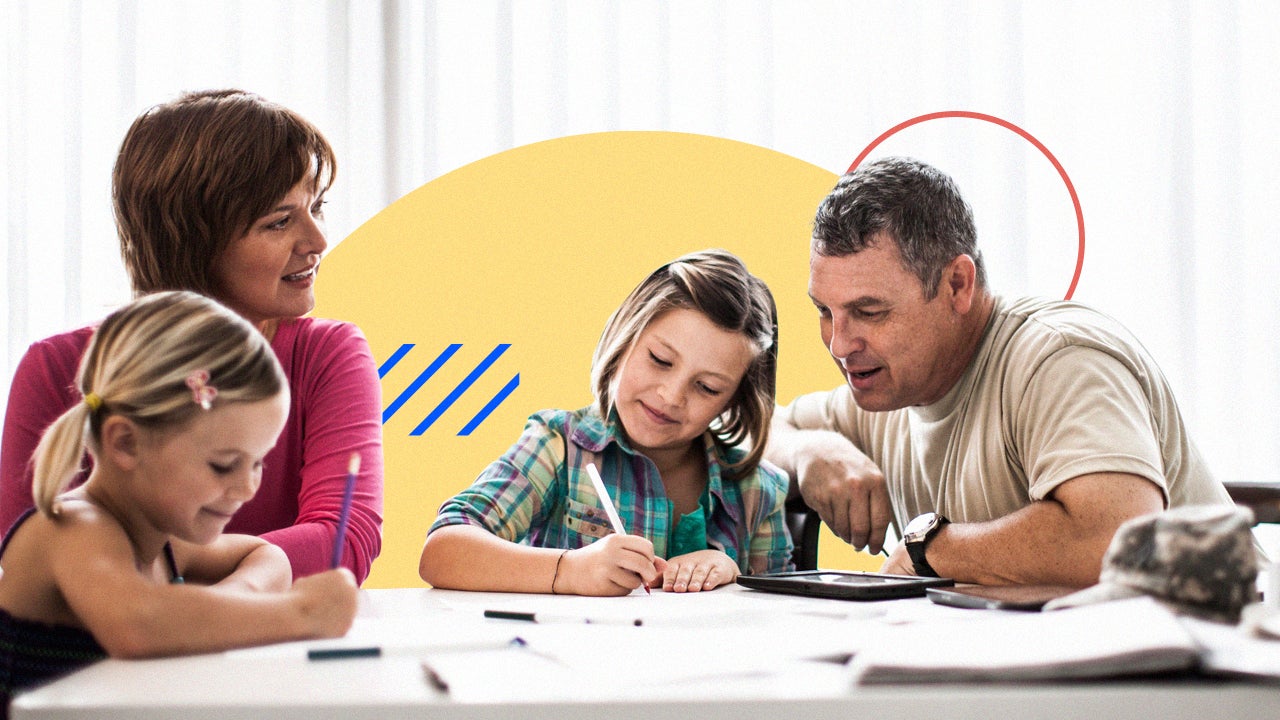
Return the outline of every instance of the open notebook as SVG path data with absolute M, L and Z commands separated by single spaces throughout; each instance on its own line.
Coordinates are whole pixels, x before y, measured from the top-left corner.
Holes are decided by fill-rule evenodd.
M 1107 677 L 1185 670 L 1196 666 L 1199 646 L 1173 613 L 1152 599 L 1145 597 L 1043 613 L 980 612 L 950 619 L 939 619 L 879 628 L 875 639 L 866 643 L 850 664 L 856 683 L 897 683 L 1042 680 Z

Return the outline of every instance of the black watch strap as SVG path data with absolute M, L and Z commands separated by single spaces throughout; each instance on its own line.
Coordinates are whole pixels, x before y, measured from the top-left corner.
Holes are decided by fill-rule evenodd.
M 940 577 L 928 562 L 926 556 L 927 548 L 934 537 L 949 522 L 945 517 L 929 512 L 928 517 L 922 516 L 913 521 L 912 526 L 919 521 L 923 521 L 925 526 L 913 533 L 909 533 L 906 539 L 906 547 L 913 564 L 916 574 L 922 577 Z
M 912 561 L 915 572 L 918 576 L 925 577 L 939 577 L 938 573 L 930 566 L 926 558 L 926 543 L 909 544 L 907 549 Z

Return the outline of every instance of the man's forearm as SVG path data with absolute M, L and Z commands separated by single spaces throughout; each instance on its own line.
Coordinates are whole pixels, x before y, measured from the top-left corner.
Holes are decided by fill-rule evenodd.
M 798 452 L 797 446 L 802 442 L 801 432 L 788 422 L 780 418 L 780 408 L 774 415 L 771 426 L 769 441 L 764 454 L 765 459 L 782 469 L 793 479 L 789 495 L 793 495 L 796 491 L 797 483 L 793 480 L 796 476 L 796 456 Z
M 940 575 L 961 581 L 988 584 L 1029 584 L 1085 586 L 1098 582 L 1102 558 L 1116 530 L 1125 520 L 1163 509 L 1163 497 L 1158 487 L 1143 477 L 1114 473 L 1083 476 L 1064 483 L 1049 499 L 1036 502 L 1004 517 L 981 523 L 952 523 L 939 532 L 928 546 L 927 555 L 930 564 Z
M 800 429 L 775 416 L 771 429 L 770 439 L 765 454 L 766 459 L 786 472 L 792 480 L 787 497 L 793 498 L 799 494 L 799 479 L 800 469 L 805 458 L 824 457 L 836 458 L 846 454 L 862 455 L 845 436 L 833 431 L 812 429 Z
M 1061 505 L 1053 500 L 1044 500 L 1033 504 L 1005 517 L 983 523 L 952 523 L 941 530 L 928 545 L 927 558 L 937 574 L 963 582 L 1004 585 L 1015 584 L 1086 586 L 1096 582 L 1100 571 L 1102 555 L 1110 538 L 1076 536 L 1071 523 Z

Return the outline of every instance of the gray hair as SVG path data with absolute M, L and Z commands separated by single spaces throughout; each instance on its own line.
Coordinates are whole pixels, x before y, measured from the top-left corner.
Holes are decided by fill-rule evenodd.
M 936 297 L 943 270 L 958 254 L 970 255 L 976 267 L 976 285 L 986 287 L 986 275 L 983 260 L 976 244 L 976 231 L 971 209 L 950 177 L 933 167 L 912 158 L 890 157 L 870 162 L 843 176 L 819 206 L 814 220 L 813 249 L 820 255 L 838 257 L 854 254 L 871 246 L 877 233 L 885 232 L 895 240 L 906 268 L 920 279 L 926 299 Z

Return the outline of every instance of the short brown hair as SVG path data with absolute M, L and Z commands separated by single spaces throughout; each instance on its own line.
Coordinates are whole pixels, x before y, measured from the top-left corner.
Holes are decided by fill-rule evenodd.
M 624 359 L 648 325 L 668 311 L 679 308 L 696 310 L 725 330 L 744 334 L 751 342 L 756 352 L 724 414 L 710 426 L 721 457 L 726 449 L 750 441 L 751 447 L 741 462 L 725 466 L 725 479 L 738 479 L 753 473 L 758 466 L 766 446 L 775 403 L 778 337 L 776 304 L 765 282 L 751 274 L 739 258 L 726 250 L 712 250 L 690 253 L 657 269 L 630 293 L 608 321 L 594 355 L 592 369 L 592 386 L 599 412 L 607 418 L 613 410 L 615 380 Z
M 298 183 L 310 177 L 317 192 L 328 191 L 337 168 L 332 148 L 317 128 L 292 111 L 249 92 L 227 89 L 184 93 L 179 99 L 149 108 L 133 122 L 122 143 L 112 175 L 113 202 L 122 255 L 135 295 L 162 290 L 189 290 L 214 297 L 216 289 L 214 266 L 230 242 L 266 213 Z

